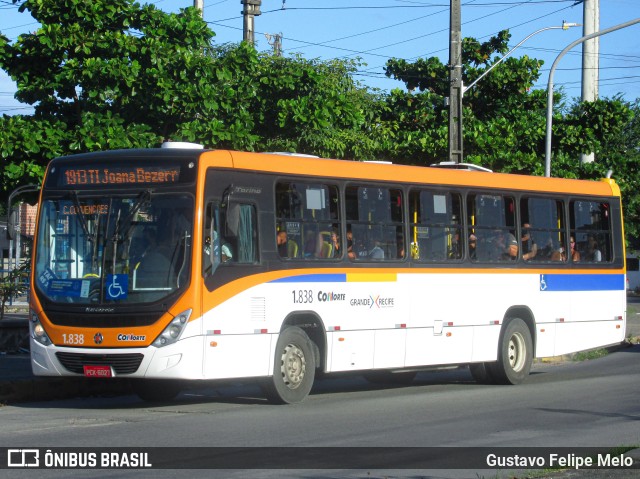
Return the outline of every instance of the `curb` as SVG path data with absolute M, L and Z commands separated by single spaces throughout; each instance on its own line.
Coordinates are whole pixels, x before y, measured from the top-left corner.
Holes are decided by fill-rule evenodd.
M 576 361 L 577 356 L 593 351 L 606 350 L 608 354 L 621 350 L 629 348 L 640 343 L 640 337 L 633 337 L 626 339 L 620 343 L 605 347 L 596 348 L 564 355 L 535 359 L 534 362 L 546 364 L 550 364 L 569 361 Z

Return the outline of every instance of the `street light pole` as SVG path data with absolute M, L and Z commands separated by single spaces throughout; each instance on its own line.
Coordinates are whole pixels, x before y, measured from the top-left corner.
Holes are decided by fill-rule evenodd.
M 554 29 L 558 29 L 567 30 L 572 27 L 581 26 L 577 23 L 568 23 L 563 21 L 563 24 L 560 26 L 551 26 L 542 28 L 532 33 L 526 37 L 517 44 L 502 57 L 489 68 L 481 75 L 468 86 L 463 89 L 463 92 L 465 92 L 472 88 L 477 83 L 504 60 L 511 55 L 511 53 L 532 37 L 544 31 Z
M 463 86 L 461 69 L 460 36 L 455 35 L 456 22 L 459 18 L 456 19 L 452 13 L 450 66 L 451 72 L 451 79 L 449 103 L 449 161 L 460 164 L 463 160 L 462 108 L 462 102 L 464 93 L 473 87 L 483 78 L 510 55 L 514 51 L 529 39 L 537 34 L 547 30 L 556 29 L 568 30 L 570 27 L 580 26 L 580 24 L 563 22 L 562 26 L 551 26 L 540 29 L 527 36 L 510 50 L 468 86 Z
M 553 94 L 553 77 L 558 63 L 565 54 L 575 46 L 588 40 L 635 24 L 640 23 L 640 18 L 632 20 L 595 33 L 584 36 L 568 45 L 558 56 L 554 62 L 550 70 L 547 91 L 547 104 L 546 127 L 545 158 L 545 177 L 551 177 L 551 148 L 552 126 Z

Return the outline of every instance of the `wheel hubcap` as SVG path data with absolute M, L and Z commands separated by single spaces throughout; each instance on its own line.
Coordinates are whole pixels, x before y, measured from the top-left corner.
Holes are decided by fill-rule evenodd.
M 300 348 L 293 344 L 288 344 L 285 348 L 282 358 L 281 371 L 284 383 L 289 389 L 297 389 L 303 381 L 306 369 L 306 360 L 303 352 Z
M 525 362 L 526 350 L 524 337 L 519 333 L 515 333 L 510 339 L 508 347 L 508 356 L 510 367 L 515 371 L 520 371 L 523 367 Z

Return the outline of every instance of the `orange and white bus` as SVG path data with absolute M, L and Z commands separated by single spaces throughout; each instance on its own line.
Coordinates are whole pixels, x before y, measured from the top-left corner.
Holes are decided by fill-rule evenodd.
M 184 147 L 90 153 L 54 159 L 48 166 L 41 193 L 31 277 L 31 359 L 36 376 L 130 377 L 137 393 L 146 400 L 175 398 L 187 380 L 241 379 L 261 382 L 270 400 L 283 403 L 300 402 L 310 393 L 316 374 L 358 372 L 373 380 L 410 381 L 420 369 L 466 364 L 479 382 L 517 384 L 527 377 L 533 358 L 558 355 L 622 342 L 626 327 L 625 258 L 620 193 L 614 180 L 584 181 L 325 159 L 298 156 L 201 149 Z

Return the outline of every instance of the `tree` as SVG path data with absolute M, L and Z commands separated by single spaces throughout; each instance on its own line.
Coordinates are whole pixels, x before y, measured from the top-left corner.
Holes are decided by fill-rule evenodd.
M 4 318 L 5 306 L 10 300 L 25 293 L 28 289 L 28 281 L 27 283 L 29 262 L 25 260 L 19 267 L 12 270 L 0 278 L 0 320 Z
M 573 178 L 598 179 L 605 177 L 610 170 L 621 190 L 627 243 L 629 248 L 636 250 L 640 249 L 640 149 L 640 104 L 638 100 L 630 104 L 618 97 L 608 100 L 600 100 L 593 102 L 576 104 L 567 114 L 567 124 L 578 130 L 578 134 L 582 134 L 588 137 L 597 161 L 580 165 L 575 150 L 565 153 L 554 159 L 552 169 L 554 175 Z M 578 118 L 585 114 L 591 117 L 600 117 L 593 129 L 585 129 L 581 126 Z
M 65 154 L 108 149 L 157 146 L 164 139 L 200 142 L 211 147 L 251 150 L 256 149 L 298 151 L 341 157 L 373 157 L 377 143 L 370 140 L 365 127 L 374 97 L 356 85 L 351 77 L 355 63 L 343 61 L 320 62 L 295 58 L 285 59 L 259 54 L 247 43 L 213 46 L 214 34 L 193 7 L 168 15 L 150 4 L 141 6 L 131 0 L 26 0 L 20 4 L 20 11 L 29 13 L 42 25 L 34 32 L 22 35 L 12 45 L 6 37 L 0 37 L 0 64 L 18 84 L 17 99 L 35 106 L 34 116 L 0 118 L 0 148 L 6 165 L 3 172 L 5 189 L 11 189 L 31 176 L 40 177 L 49 159 Z
M 250 108 L 254 113 L 255 131 L 259 139 L 255 147 L 264 151 L 294 151 L 330 157 L 358 159 L 373 159 L 375 146 L 363 129 L 372 117 L 374 97 L 356 84 L 351 76 L 357 67 L 356 62 L 339 60 L 323 62 L 316 60 L 306 60 L 299 56 L 286 58 L 270 55 L 261 55 L 256 80 L 259 85 L 259 92 L 252 100 Z
M 497 170 L 508 171 L 527 165 L 536 157 L 534 149 L 538 144 L 540 132 L 544 133 L 543 117 L 529 112 L 541 112 L 546 103 L 542 95 L 536 93 L 530 94 L 529 90 L 539 76 L 540 61 L 524 57 L 519 59 L 510 58 L 497 67 L 465 94 L 463 105 L 463 120 L 464 150 L 466 161 L 479 163 Z M 410 134 L 406 134 L 408 151 L 401 149 L 398 153 L 407 156 L 412 163 L 422 163 L 426 157 L 431 161 L 447 157 L 448 110 L 444 105 L 444 98 L 449 95 L 449 69 L 436 58 L 429 58 L 410 63 L 403 60 L 390 59 L 387 63 L 386 72 L 388 76 L 404 81 L 409 93 L 393 92 L 392 99 L 408 106 L 400 115 L 413 118 Z M 469 85 L 496 62 L 508 51 L 509 31 L 502 31 L 483 44 L 472 38 L 464 38 L 462 44 L 463 83 Z M 509 159 L 514 151 L 518 152 L 516 164 L 512 165 Z M 415 145 L 415 138 L 419 138 L 419 145 Z
M 525 56 L 518 58 L 510 57 L 501 63 L 464 95 L 463 128 L 465 161 L 483 165 L 496 171 L 543 175 L 544 171 L 544 157 L 546 129 L 546 91 L 530 90 L 540 76 L 541 60 Z M 398 157 L 413 163 L 422 163 L 424 158 L 434 159 L 447 157 L 446 127 L 449 113 L 444 105 L 444 99 L 449 93 L 449 69 L 435 57 L 410 63 L 403 60 L 390 59 L 387 63 L 387 75 L 404 81 L 410 92 L 393 92 L 389 99 L 393 103 L 389 111 L 398 111 L 397 117 L 387 120 L 396 122 L 395 137 L 408 139 L 398 145 Z M 620 133 L 628 117 L 623 104 L 615 100 L 606 100 L 589 104 L 577 104 L 571 108 L 564 107 L 564 94 L 558 91 L 553 97 L 557 106 L 554 115 L 554 156 L 573 155 L 598 150 L 602 144 Z M 472 38 L 464 38 L 462 44 L 463 83 L 469 85 L 498 61 L 508 51 L 509 31 L 502 31 L 483 44 Z M 412 118 L 410 125 L 401 120 Z M 396 110 L 398 103 L 403 106 Z M 418 118 L 427 120 L 421 123 Z
M 207 118 L 208 139 L 221 140 L 229 139 L 230 135 L 219 131 L 228 129 L 229 118 L 233 118 L 233 134 L 232 145 L 245 146 L 251 130 L 251 116 L 238 111 L 236 104 L 247 95 L 246 88 L 237 87 L 242 81 L 241 69 L 257 61 L 255 52 L 245 46 L 236 48 L 233 55 L 226 55 L 211 46 L 212 32 L 193 7 L 176 14 L 165 14 L 152 5 L 141 6 L 129 0 L 87 2 L 82 0 L 26 0 L 20 4 L 20 12 L 29 12 L 41 25 L 37 31 L 21 35 L 13 45 L 0 35 L 0 65 L 17 83 L 16 98 L 35 107 L 34 116 L 2 118 L 0 148 L 7 163 L 4 172 L 5 188 L 12 187 L 23 176 L 41 176 L 44 167 L 51 158 L 64 154 L 106 149 L 157 146 L 163 138 L 194 139 L 203 131 L 193 128 L 194 120 Z

